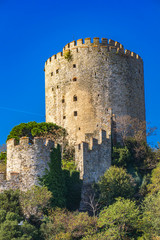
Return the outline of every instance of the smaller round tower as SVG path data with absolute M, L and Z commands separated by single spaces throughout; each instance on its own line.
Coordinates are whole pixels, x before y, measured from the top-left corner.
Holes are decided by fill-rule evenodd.
M 38 178 L 43 176 L 45 169 L 48 169 L 48 164 L 50 161 L 50 154 L 51 150 L 54 146 L 54 142 L 50 140 L 37 137 L 35 137 L 32 144 L 29 143 L 29 138 L 27 137 L 22 137 L 17 145 L 15 139 L 11 139 L 7 141 L 7 168 L 6 179 L 11 182 L 13 180 L 15 180 L 17 185 L 19 189 L 24 191 L 28 189 L 34 185 L 38 185 Z

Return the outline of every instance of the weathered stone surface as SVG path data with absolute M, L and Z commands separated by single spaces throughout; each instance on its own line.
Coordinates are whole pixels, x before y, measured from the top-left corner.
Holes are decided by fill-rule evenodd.
M 75 150 L 76 162 L 77 166 L 80 171 L 80 176 L 83 180 L 82 192 L 81 193 L 80 211 L 90 211 L 89 206 L 90 197 L 94 194 L 92 188 L 92 184 L 99 181 L 101 176 L 103 176 L 107 168 L 108 170 L 111 165 L 111 136 L 106 137 L 106 131 L 102 130 L 100 130 L 99 137 L 99 139 L 91 138 L 93 137 L 86 139 L 88 140 L 87 142 L 83 142 L 75 147 L 76 151 Z
M 38 178 L 43 176 L 44 172 L 48 167 L 48 163 L 50 160 L 50 154 L 51 150 L 54 146 L 54 142 L 52 141 L 41 138 L 34 138 L 33 143 L 29 143 L 29 138 L 26 137 L 22 137 L 18 145 L 16 145 L 15 139 L 12 139 L 8 140 L 7 145 L 7 166 L 6 181 L 1 182 L 1 188 L 6 188 L 10 187 L 13 188 L 12 184 L 13 185 L 21 190 L 25 191 L 34 185 L 38 185 Z
M 47 60 L 45 66 L 46 121 L 55 123 L 65 128 L 68 133 L 69 144 L 75 145 L 75 150 L 77 167 L 80 171 L 80 175 L 83 180 L 81 211 L 86 208 L 85 203 L 91 190 L 91 186 L 93 182 L 97 182 L 104 173 L 111 165 L 111 136 L 117 138 L 112 129 L 116 128 L 116 116 L 122 116 L 127 115 L 145 121 L 144 85 L 143 66 L 143 60 L 135 53 L 128 50 L 124 50 L 123 45 L 110 39 L 102 38 L 100 43 L 99 38 L 94 38 L 92 43 L 91 38 L 86 38 L 85 40 L 81 39 L 69 43 L 64 47 L 63 51 L 54 55 Z M 18 146 L 13 138 L 7 142 L 7 165 L 6 180 L 4 180 L 5 175 L 0 174 L 0 191 L 11 188 L 14 189 L 19 188 L 24 191 L 32 186 L 38 184 L 38 177 L 42 177 L 50 159 L 50 152 L 52 147 L 54 147 L 54 143 L 40 138 L 35 138 L 33 144 L 30 144 L 28 138 L 21 138 Z M 67 60 L 65 56 L 70 51 L 71 58 Z
M 91 184 L 98 181 L 100 177 L 104 175 L 105 171 L 110 167 L 111 163 L 111 139 L 110 135 L 107 139 L 106 132 L 107 131 L 101 130 L 100 129 L 99 138 L 100 139 L 96 139 L 91 137 L 87 142 L 83 142 L 79 144 L 75 147 L 75 154 L 76 162 L 77 166 L 80 171 L 80 176 L 83 180 L 84 185 L 85 184 Z
M 62 54 L 55 55 L 46 61 L 45 68 L 45 81 L 46 103 L 46 122 L 53 122 L 65 128 L 69 134 L 70 143 L 78 143 L 85 140 L 85 134 L 89 134 L 98 133 L 101 128 L 107 130 L 108 110 L 111 109 L 116 116 L 121 116 L 126 115 L 143 120 L 145 120 L 144 88 L 143 69 L 143 61 L 139 56 L 129 50 L 125 50 L 121 44 L 112 40 L 102 39 L 101 43 L 98 38 L 94 38 L 92 43 L 90 38 L 86 38 L 84 44 L 82 39 L 67 44 L 63 50 L 64 55 L 66 51 L 70 51 L 72 55 L 72 61 L 67 61 Z M 77 96 L 77 101 L 74 101 L 74 96 Z

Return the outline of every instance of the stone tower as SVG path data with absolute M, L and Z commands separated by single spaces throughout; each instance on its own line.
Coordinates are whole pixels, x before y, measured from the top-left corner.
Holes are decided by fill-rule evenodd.
M 71 143 L 80 143 L 81 141 L 85 141 L 85 135 L 96 137 L 101 128 L 110 131 L 110 125 L 109 120 L 111 116 L 111 112 L 117 116 L 122 116 L 127 115 L 145 121 L 144 84 L 143 67 L 143 60 L 135 53 L 128 50 L 124 50 L 123 45 L 110 39 L 102 38 L 100 42 L 100 38 L 94 38 L 92 42 L 90 38 L 86 38 L 84 41 L 81 39 L 72 42 L 68 44 L 63 48 L 63 52 L 54 55 L 47 60 L 45 64 L 45 83 L 46 105 L 46 122 L 53 122 L 65 128 L 69 134 L 69 139 Z M 64 56 L 70 55 L 68 59 Z

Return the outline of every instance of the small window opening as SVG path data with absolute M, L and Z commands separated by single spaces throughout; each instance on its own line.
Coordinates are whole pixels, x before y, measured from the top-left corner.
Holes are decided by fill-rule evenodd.
M 80 126 L 79 129 L 80 130 L 81 130 Z
M 65 101 L 65 99 L 62 99 L 62 103 L 66 102 Z
M 52 86 L 52 91 L 54 91 L 54 88 Z
M 57 86 L 57 90 L 59 88 L 58 84 Z
M 76 68 L 76 64 L 73 64 L 73 68 Z
M 77 81 L 77 78 L 73 78 L 73 81 Z
M 81 147 L 81 144 L 78 144 L 78 148 L 80 151 Z
M 51 76 L 53 76 L 53 72 L 51 72 Z
M 96 76 L 96 71 L 95 73 L 95 78 Z
M 99 93 L 98 96 L 99 98 Z
M 74 111 L 74 116 L 77 116 L 77 111 Z
M 74 94 L 73 101 L 77 101 L 77 96 L 75 95 Z
M 60 73 L 59 72 L 59 69 L 56 69 L 56 74 Z
M 98 128 L 98 123 L 97 126 Z
M 63 119 L 66 119 L 66 116 L 63 116 Z

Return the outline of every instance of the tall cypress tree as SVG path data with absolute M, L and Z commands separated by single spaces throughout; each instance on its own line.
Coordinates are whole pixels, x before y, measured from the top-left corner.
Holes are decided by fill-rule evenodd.
M 40 180 L 41 184 L 47 186 L 49 191 L 51 191 L 53 195 L 51 202 L 52 207 L 65 207 L 66 205 L 66 197 L 65 199 L 66 192 L 65 181 L 61 165 L 61 154 L 60 145 L 58 145 L 56 149 L 55 147 L 52 151 L 50 156 L 51 160 L 49 164 L 49 169 L 50 170 L 46 169 L 46 172 Z

